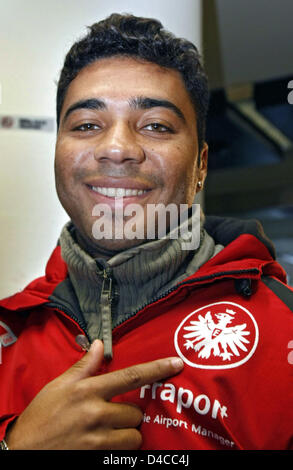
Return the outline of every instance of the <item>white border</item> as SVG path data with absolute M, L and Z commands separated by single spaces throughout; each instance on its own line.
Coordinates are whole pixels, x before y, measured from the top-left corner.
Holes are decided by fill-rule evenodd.
M 207 369 L 226 369 L 238 367 L 248 361 L 255 351 L 258 343 L 259 337 L 259 332 L 257 323 L 252 315 L 247 309 L 240 305 L 233 302 L 226 301 L 218 302 L 206 305 L 194 311 L 185 317 L 180 324 L 175 333 L 174 338 L 174 342 L 175 348 L 178 354 L 185 363 L 194 368 Z M 192 362 L 187 359 L 186 358 L 181 351 L 178 344 L 178 334 L 182 326 L 186 321 L 190 317 L 196 313 L 204 309 L 209 308 L 216 305 L 220 305 L 223 304 L 234 305 L 247 313 L 251 319 L 255 327 L 255 341 L 253 346 L 247 356 L 241 360 L 232 364 L 220 365 L 199 365 Z

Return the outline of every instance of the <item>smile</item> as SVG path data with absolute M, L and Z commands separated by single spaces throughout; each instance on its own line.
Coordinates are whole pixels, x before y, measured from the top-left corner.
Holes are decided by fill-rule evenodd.
M 91 186 L 91 189 L 96 192 L 105 196 L 114 198 L 117 197 L 124 197 L 139 196 L 144 194 L 148 192 L 148 190 L 130 189 L 124 188 L 104 187 L 99 187 Z

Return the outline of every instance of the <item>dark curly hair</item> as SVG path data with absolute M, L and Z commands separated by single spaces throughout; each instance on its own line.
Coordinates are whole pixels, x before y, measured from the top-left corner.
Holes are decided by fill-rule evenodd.
M 59 128 L 60 115 L 66 92 L 70 83 L 84 67 L 99 59 L 114 56 L 122 56 L 135 57 L 158 64 L 163 67 L 174 69 L 180 72 L 196 112 L 199 148 L 201 148 L 205 138 L 205 127 L 209 96 L 207 78 L 202 66 L 199 53 L 195 45 L 185 39 L 175 37 L 172 33 L 166 31 L 158 20 L 134 16 L 130 14 L 120 14 L 114 13 L 105 19 L 88 27 L 89 31 L 87 35 L 72 46 L 66 56 L 59 80 L 57 91 L 57 124 Z

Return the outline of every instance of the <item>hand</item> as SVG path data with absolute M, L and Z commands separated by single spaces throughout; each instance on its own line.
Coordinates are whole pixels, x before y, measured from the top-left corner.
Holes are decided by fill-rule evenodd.
M 109 401 L 113 397 L 166 378 L 179 372 L 184 365 L 179 358 L 167 358 L 133 366 L 102 375 L 95 376 L 103 360 L 103 343 L 97 339 L 83 358 L 61 375 L 46 385 L 36 396 L 8 430 L 6 440 L 9 448 L 17 450 L 56 450 L 81 449 L 134 450 L 139 448 L 142 443 L 142 437 L 137 428 L 141 423 L 143 416 L 142 412 L 136 405 L 125 403 L 114 403 Z

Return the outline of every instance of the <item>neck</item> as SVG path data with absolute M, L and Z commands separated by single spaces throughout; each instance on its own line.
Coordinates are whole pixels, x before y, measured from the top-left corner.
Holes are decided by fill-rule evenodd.
M 104 248 L 97 243 L 94 242 L 89 238 L 83 235 L 81 231 L 78 228 L 74 227 L 74 234 L 76 241 L 81 248 L 85 251 L 93 258 L 102 258 L 106 260 L 111 258 L 116 255 L 119 251 L 112 250 L 108 250 Z

